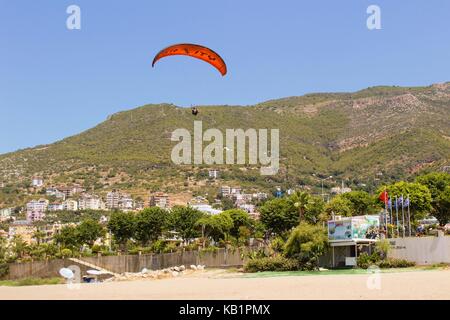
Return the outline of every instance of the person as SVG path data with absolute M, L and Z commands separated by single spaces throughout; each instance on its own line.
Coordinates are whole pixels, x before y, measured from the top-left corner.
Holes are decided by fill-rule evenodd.
M 195 117 L 198 113 L 198 109 L 196 107 L 192 107 L 192 113 Z

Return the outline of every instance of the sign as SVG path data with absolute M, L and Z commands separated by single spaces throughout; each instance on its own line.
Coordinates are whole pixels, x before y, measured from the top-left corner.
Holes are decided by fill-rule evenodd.
M 328 236 L 329 240 L 344 240 L 367 239 L 374 239 L 378 238 L 379 234 L 380 221 L 378 215 L 374 216 L 365 215 L 367 216 L 358 216 L 346 218 L 339 220 L 334 220 L 328 221 Z

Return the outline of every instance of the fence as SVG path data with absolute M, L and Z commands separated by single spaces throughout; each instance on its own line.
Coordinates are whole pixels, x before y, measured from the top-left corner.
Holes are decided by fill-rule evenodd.
M 13 263 L 9 264 L 9 271 L 8 275 L 3 278 L 11 280 L 26 278 L 31 277 L 40 278 L 44 278 L 59 277 L 59 271 L 61 268 L 68 267 L 73 265 L 77 265 L 82 273 L 86 272 L 88 268 L 83 265 L 75 263 L 67 259 L 53 259 L 55 260 L 41 261 L 37 261 L 22 263 Z
M 401 238 L 389 239 L 392 248 L 389 253 L 389 257 L 396 258 L 405 259 L 409 261 L 412 261 L 419 265 L 429 265 L 439 263 L 450 263 L 450 236 L 440 236 L 436 237 Z
M 152 270 L 164 269 L 170 267 L 183 265 L 187 266 L 200 264 L 209 267 L 231 267 L 242 266 L 244 262 L 241 256 L 241 251 L 237 249 L 233 250 L 220 248 L 216 251 L 211 252 L 191 251 L 161 254 L 151 254 L 133 255 L 111 256 L 83 257 L 81 260 L 94 264 L 105 269 L 116 273 L 131 272 L 138 272 L 145 268 Z
M 193 264 L 198 265 L 200 264 L 210 268 L 217 268 L 236 267 L 243 266 L 244 262 L 242 255 L 242 251 L 238 249 L 225 249 L 221 248 L 211 252 L 209 251 L 204 252 L 200 251 L 190 251 L 161 254 L 126 255 L 114 256 L 81 257 L 80 260 L 84 261 L 115 273 L 134 272 L 139 272 L 144 268 L 151 270 L 156 270 L 176 266 L 184 265 L 188 267 Z M 9 273 L 6 279 L 19 279 L 29 277 L 38 277 L 42 278 L 59 276 L 58 272 L 61 268 L 73 265 L 78 265 L 83 273 L 89 268 L 81 264 L 79 264 L 67 259 L 56 259 L 47 261 L 38 261 L 23 263 L 13 263 L 9 265 Z

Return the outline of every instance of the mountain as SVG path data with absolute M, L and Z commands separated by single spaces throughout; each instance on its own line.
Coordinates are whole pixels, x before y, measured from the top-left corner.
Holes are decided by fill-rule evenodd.
M 48 184 L 71 183 L 77 182 L 99 191 L 117 188 L 138 192 L 145 190 L 163 190 L 169 192 L 214 188 L 221 183 L 270 188 L 276 185 L 290 186 L 301 185 L 321 185 L 317 176 L 333 176 L 339 182 L 344 178 L 351 185 L 373 184 L 380 180 L 384 181 L 410 177 L 424 170 L 437 170 L 450 163 L 450 82 L 423 87 L 373 87 L 353 93 L 321 93 L 273 100 L 251 106 L 199 106 L 199 116 L 194 117 L 188 109 L 169 104 L 149 105 L 111 115 L 106 121 L 87 131 L 54 143 L 0 155 L 0 181 L 11 184 L 27 184 L 32 176 L 42 176 Z M 175 165 L 170 161 L 171 150 L 176 143 L 170 140 L 172 131 L 178 128 L 185 128 L 193 132 L 193 120 L 203 121 L 203 129 L 216 128 L 224 131 L 228 128 L 280 128 L 280 170 L 276 176 L 261 176 L 258 167 L 249 165 L 219 166 L 207 166 Z M 221 168 L 222 180 L 212 183 L 206 179 L 208 168 Z

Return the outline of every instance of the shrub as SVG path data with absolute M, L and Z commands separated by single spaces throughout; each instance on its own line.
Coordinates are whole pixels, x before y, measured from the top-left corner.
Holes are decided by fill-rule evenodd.
M 366 269 L 373 265 L 375 265 L 381 268 L 403 268 L 415 266 L 415 263 L 402 259 L 397 259 L 391 258 L 385 259 L 381 259 L 379 255 L 376 252 L 371 255 L 366 253 L 362 253 L 357 259 L 357 263 L 360 268 Z
M 253 272 L 274 271 L 294 271 L 299 269 L 299 265 L 297 260 L 293 259 L 286 258 L 282 256 L 276 256 L 272 257 L 269 257 L 253 259 L 250 260 L 245 264 L 244 269 L 245 272 Z
M 296 259 L 302 267 L 302 269 L 318 269 L 319 258 L 323 253 L 327 245 L 328 238 L 325 229 L 321 226 L 313 225 L 303 222 L 292 231 L 284 247 L 284 253 L 286 257 Z
M 4 276 L 8 275 L 9 271 L 9 265 L 5 262 L 0 262 L 0 278 L 4 277 Z
M 360 254 L 357 259 L 357 264 L 359 268 L 365 269 L 369 268 L 372 265 L 376 265 L 378 264 L 380 259 L 378 255 L 374 253 L 370 255 L 368 253 L 364 252 Z
M 176 252 L 178 247 L 177 246 L 175 243 L 171 242 L 171 243 L 166 244 L 162 252 L 163 253 L 167 253 Z
M 65 248 L 66 249 L 62 249 L 60 255 L 61 253 L 61 255 L 63 258 L 72 257 L 72 250 Z
M 273 239 L 270 243 L 271 248 L 276 252 L 278 253 L 282 253 L 286 242 L 285 241 L 282 237 L 278 236 L 277 237 Z
M 413 262 L 402 259 L 398 259 L 391 258 L 384 260 L 383 260 L 379 263 L 379 267 L 382 268 L 404 268 L 411 267 L 415 266 L 415 263 Z

